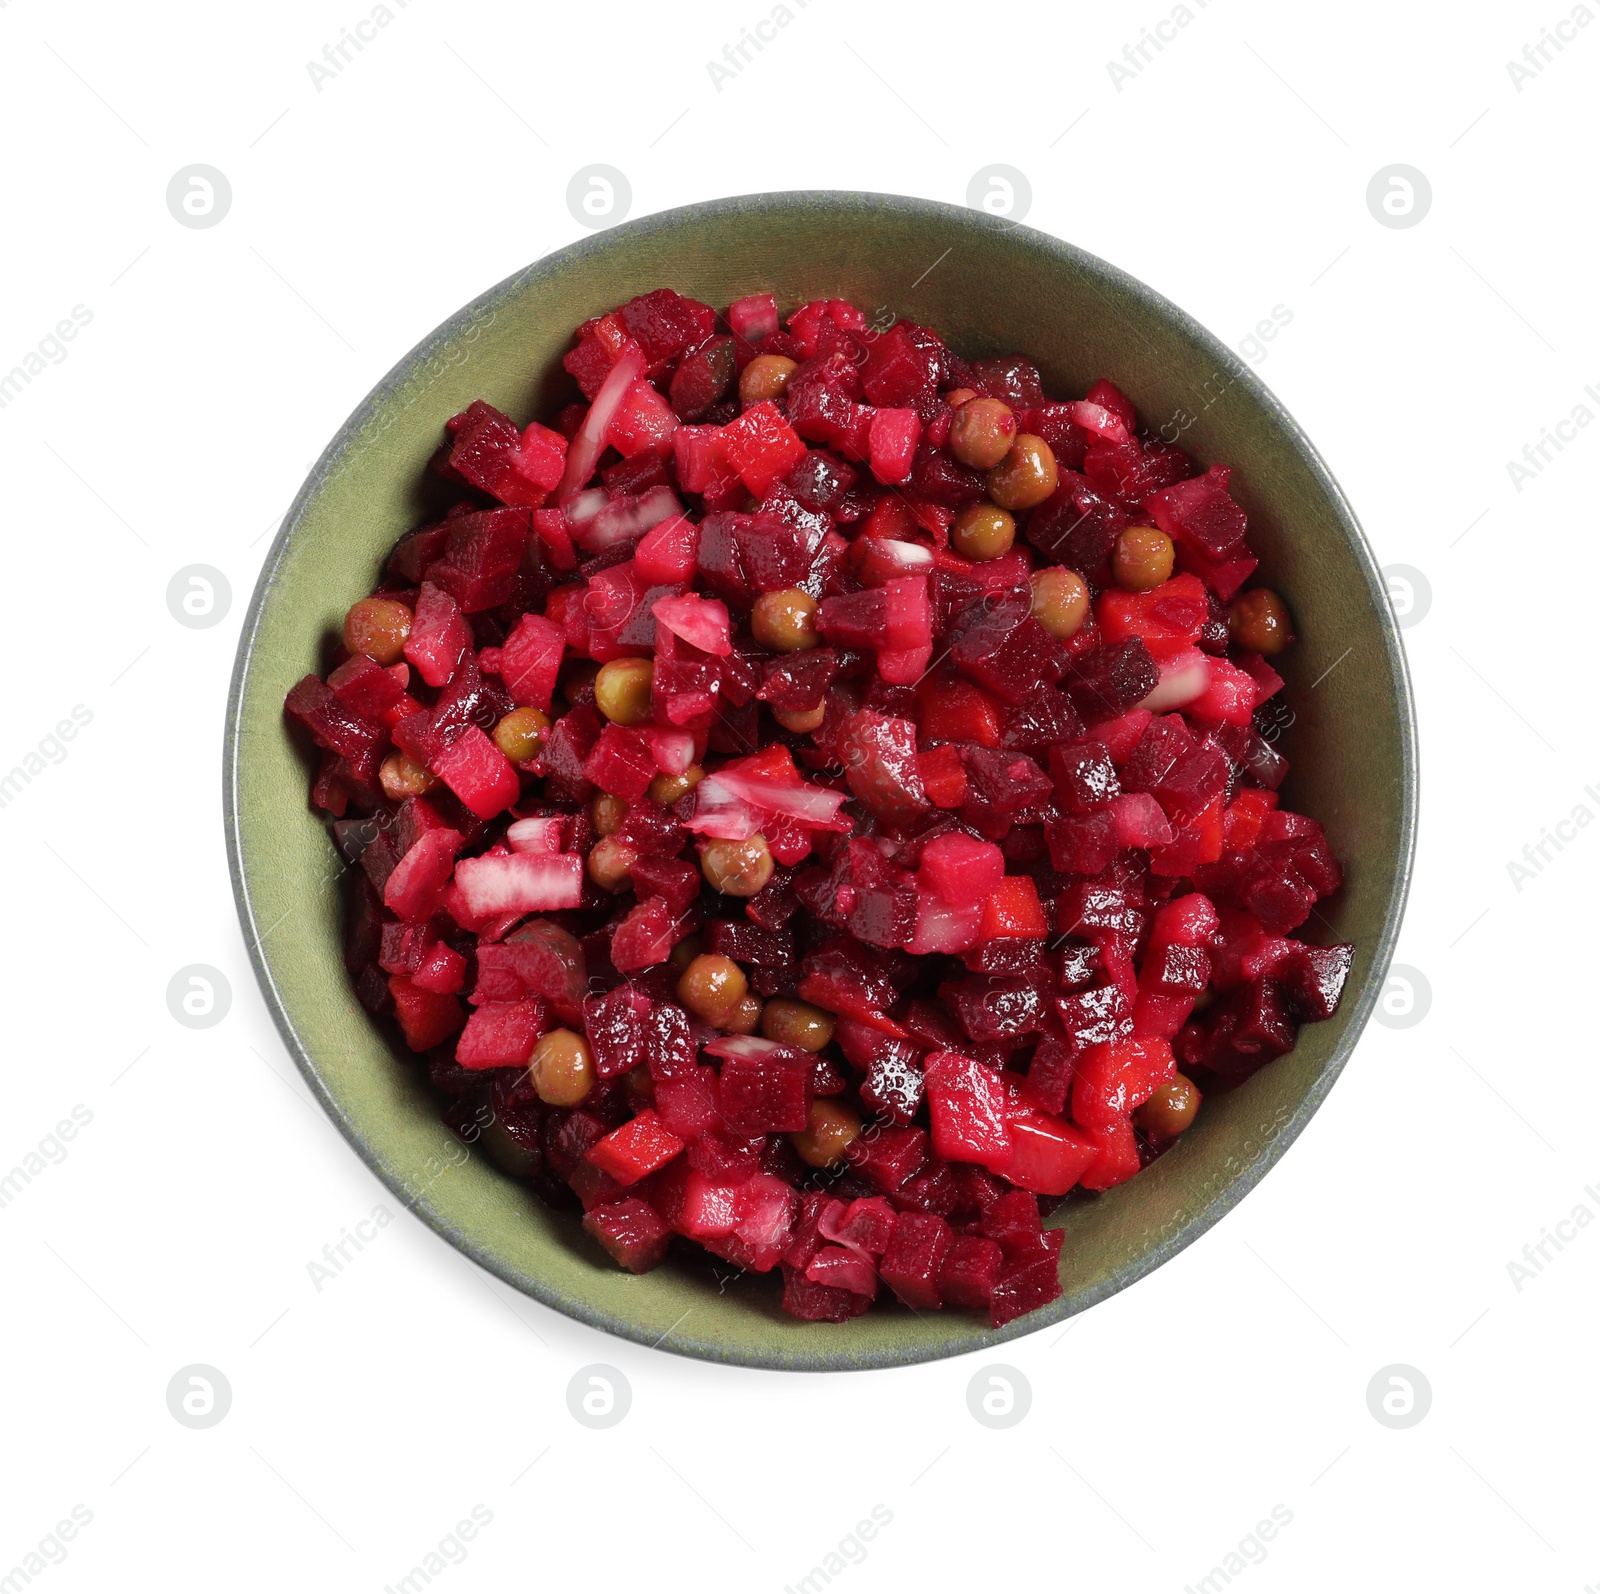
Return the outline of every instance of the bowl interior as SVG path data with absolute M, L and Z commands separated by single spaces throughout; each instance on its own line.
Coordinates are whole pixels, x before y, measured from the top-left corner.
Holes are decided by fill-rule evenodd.
M 230 851 L 251 954 L 285 1040 L 348 1138 L 395 1192 L 447 1238 L 510 1283 L 574 1316 L 647 1344 L 727 1362 L 798 1368 L 851 1368 L 915 1361 L 984 1347 L 1080 1310 L 1139 1277 L 1215 1222 L 1269 1167 L 1319 1104 L 1362 1027 L 1393 945 L 1410 859 L 1413 798 L 1410 702 L 1397 634 L 1369 552 L 1337 489 L 1285 413 L 1226 348 L 1159 296 L 1093 258 L 1039 234 L 958 208 L 874 195 L 792 194 L 715 202 L 621 226 L 537 263 L 461 312 L 409 355 L 352 416 L 300 495 L 265 566 L 246 627 L 230 707 L 226 778 Z M 1098 1198 L 1069 1201 L 1054 1221 L 1065 1230 L 1062 1302 L 996 1333 L 969 1313 L 879 1309 L 845 1326 L 800 1324 L 780 1313 L 773 1279 L 724 1280 L 673 1262 L 641 1278 L 614 1269 L 568 1214 L 554 1214 L 442 1128 L 437 1097 L 353 998 L 341 960 L 342 872 L 323 823 L 307 806 L 307 767 L 282 721 L 283 694 L 307 670 L 321 670 L 348 603 L 369 591 L 392 542 L 438 507 L 424 481 L 444 420 L 480 396 L 526 422 L 571 396 L 559 361 L 578 322 L 662 284 L 720 306 L 744 294 L 771 289 L 783 307 L 826 295 L 933 326 L 967 357 L 1022 350 L 1040 366 L 1048 392 L 1069 397 L 1110 376 L 1156 425 L 1170 421 L 1197 460 L 1232 464 L 1264 579 L 1288 597 L 1301 639 L 1282 665 L 1294 719 L 1282 742 L 1294 765 L 1284 798 L 1322 820 L 1346 870 L 1346 887 L 1306 927 L 1312 940 L 1355 942 L 1358 951 L 1344 1006 L 1333 1022 L 1305 1027 L 1295 1050 L 1207 1108 L 1179 1145 L 1135 1180 Z

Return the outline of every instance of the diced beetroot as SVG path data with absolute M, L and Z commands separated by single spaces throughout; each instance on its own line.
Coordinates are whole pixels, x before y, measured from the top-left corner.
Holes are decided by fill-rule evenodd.
M 723 430 L 722 447 L 729 462 L 751 492 L 761 497 L 805 456 L 805 445 L 772 401 L 763 401 L 747 409 Z
M 941 897 L 919 890 L 917 897 L 917 915 L 913 932 L 904 942 L 905 949 L 913 954 L 922 955 L 938 953 L 955 954 L 968 950 L 979 943 L 984 910 L 982 902 L 973 902 L 960 907 L 953 907 Z
M 810 1092 L 810 1063 L 779 1051 L 762 1055 L 727 1057 L 720 1071 L 721 1109 L 727 1128 L 736 1135 L 754 1135 L 803 1131 L 807 1127 Z
M 535 509 L 531 516 L 533 531 L 550 563 L 556 570 L 569 571 L 576 567 L 577 559 L 564 513 L 561 509 Z
M 587 1152 L 587 1158 L 622 1185 L 631 1185 L 669 1162 L 684 1149 L 684 1143 L 667 1129 L 656 1112 L 646 1107 L 629 1121 L 603 1138 Z
M 1003 1254 L 999 1244 L 983 1236 L 958 1234 L 952 1236 L 938 1274 L 938 1294 L 943 1305 L 983 1309 L 988 1307 L 995 1285 L 1003 1266 Z
M 1011 1141 L 1007 1120 L 1005 1087 L 996 1071 L 973 1059 L 954 1052 L 934 1052 L 925 1059 L 924 1074 L 934 1150 L 944 1160 L 976 1162 L 997 1170 L 1011 1157 Z
M 635 550 L 635 566 L 641 578 L 651 584 L 676 584 L 686 582 L 692 577 L 698 544 L 698 526 L 689 520 L 685 513 L 663 518 L 647 531 Z
M 524 614 L 502 647 L 500 673 L 515 704 L 546 710 L 550 708 L 564 649 L 564 638 L 560 627 L 541 615 Z
M 916 1309 L 934 1309 L 940 1305 L 939 1281 L 941 1269 L 949 1250 L 951 1238 L 950 1226 L 940 1217 L 923 1212 L 901 1212 L 896 1219 L 894 1230 L 879 1267 L 881 1277 L 903 1303 Z
M 1084 1188 L 1097 1191 L 1111 1188 L 1134 1176 L 1141 1167 L 1135 1133 L 1128 1119 L 1120 1119 L 1105 1128 L 1087 1131 L 1099 1149 L 1099 1156 L 1081 1177 L 1080 1182 Z
M 677 943 L 688 932 L 663 896 L 649 896 L 637 903 L 617 927 L 611 942 L 611 961 L 618 970 L 625 973 L 656 966 L 667 961 Z M 638 868 L 647 864 L 649 860 L 639 860 L 634 867 Z
M 613 414 L 604 439 L 627 459 L 645 453 L 664 455 L 672 452 L 672 438 L 679 421 L 670 404 L 648 381 L 641 379 L 634 383 Z
M 640 856 L 630 865 L 629 876 L 639 904 L 618 929 L 618 936 L 630 920 L 638 917 L 621 949 L 613 939 L 612 958 L 617 967 L 646 967 L 665 958 L 678 937 L 675 922 L 699 896 L 702 878 L 701 872 L 685 860 L 669 857 Z M 666 908 L 665 917 L 658 913 L 643 914 L 639 912 L 650 899 L 660 899 Z M 674 936 L 664 952 L 660 951 L 662 939 L 669 935 Z M 630 959 L 628 966 L 617 962 L 619 952 Z M 631 960 L 647 954 L 651 962 L 639 963 Z
M 430 760 L 429 767 L 461 800 L 473 814 L 482 819 L 493 818 L 517 801 L 521 788 L 517 772 L 496 744 L 477 725 L 467 725 L 451 743 Z
M 456 857 L 465 839 L 460 833 L 449 829 L 433 829 L 421 835 L 399 860 L 383 886 L 384 905 L 401 919 L 411 921 L 425 920 L 438 911 L 441 894 L 453 871 Z
M 925 810 L 927 801 L 916 759 L 916 727 L 908 720 L 888 717 L 863 708 L 849 718 L 843 730 L 848 785 L 859 801 L 886 823 L 905 822 Z
M 636 1274 L 648 1272 L 664 1260 L 671 1232 L 648 1203 L 634 1196 L 620 1200 L 592 1207 L 584 1214 L 583 1227 L 594 1236 L 619 1265 Z
M 1066 662 L 1059 645 L 1030 613 L 1030 601 L 1025 591 L 971 604 L 954 620 L 950 658 L 963 675 L 1005 703 L 1021 704 L 1034 692 L 1058 679 Z
M 1093 1132 L 1109 1132 L 1162 1085 L 1170 1082 L 1176 1072 L 1172 1049 L 1163 1039 L 1146 1038 L 1102 1043 L 1091 1048 L 1078 1062 L 1072 1094 L 1072 1116 L 1076 1123 Z
M 754 346 L 759 346 L 779 330 L 779 313 L 775 298 L 769 293 L 761 293 L 739 299 L 730 304 L 726 313 L 728 323 L 735 336 Z
M 897 322 L 868 345 L 866 357 L 861 369 L 862 387 L 868 402 L 878 405 L 905 405 L 931 392 L 938 378 L 938 358 L 914 337 L 907 323 Z
M 1046 821 L 1045 834 L 1052 866 L 1063 873 L 1099 875 L 1111 866 L 1121 848 L 1110 804 L 1106 804 L 1087 813 L 1064 813 Z
M 425 1052 L 440 1044 L 461 1028 L 465 1020 L 465 1014 L 456 996 L 427 991 L 416 986 L 406 976 L 390 975 L 388 986 L 407 1046 L 413 1052 Z
M 994 1285 L 989 1303 L 991 1325 L 998 1328 L 1059 1298 L 1062 1292 L 1059 1277 L 1059 1254 L 1063 1238 L 1059 1230 L 1041 1236 L 1035 1247 L 1007 1259 Z
M 1131 638 L 1120 643 L 1104 644 L 1077 659 L 1070 668 L 1063 685 L 1079 709 L 1090 723 L 1120 716 L 1135 708 L 1155 687 L 1159 679 L 1158 669 L 1141 638 Z
M 936 807 L 943 809 L 959 809 L 966 803 L 968 783 L 966 772 L 959 748 L 953 745 L 944 745 L 917 755 L 918 768 L 928 800 Z
M 1150 849 L 1171 844 L 1173 834 L 1169 821 L 1157 801 L 1147 793 L 1126 793 L 1113 798 L 1109 804 L 1117 843 L 1121 848 L 1136 847 Z
M 1187 704 L 1188 711 L 1198 719 L 1216 721 L 1242 726 L 1250 724 L 1253 711 L 1260 699 L 1258 683 L 1248 674 L 1225 660 L 1212 658 L 1209 662 L 1208 677 L 1205 690 Z
M 503 508 L 452 516 L 448 521 L 449 535 L 444 557 L 427 566 L 426 581 L 448 592 L 465 615 L 507 603 L 514 593 L 531 531 L 531 518 L 526 508 Z
M 484 1003 L 473 1010 L 457 1042 L 456 1061 L 463 1068 L 480 1069 L 526 1065 L 535 1042 L 543 1031 L 546 1011 L 544 1004 L 536 1000 Z
M 668 1129 L 686 1143 L 718 1126 L 721 1121 L 718 1103 L 718 1081 L 715 1069 L 691 1064 L 670 1076 L 657 1077 L 657 1060 L 653 1054 L 650 1060 L 656 1095 L 656 1109 Z
M 1086 1135 L 1060 1119 L 1022 1104 L 1013 1104 L 1008 1118 L 1013 1148 L 1007 1161 L 997 1171 L 1014 1185 L 1044 1195 L 1066 1195 L 1100 1155 L 1098 1146 Z
M 627 984 L 621 984 L 604 994 L 586 998 L 583 1005 L 584 1027 L 590 1041 L 596 1076 L 603 1080 L 624 1074 L 645 1061 L 647 1026 L 653 1005 L 643 992 Z
M 869 428 L 868 441 L 870 466 L 875 479 L 889 485 L 903 485 L 910 480 L 914 453 L 920 430 L 920 423 L 915 409 L 877 408 L 873 413 Z
M 958 908 L 979 904 L 999 887 L 1005 872 L 1004 858 L 999 847 L 954 831 L 937 838 L 923 850 L 919 873 L 920 882 L 950 905 Z
M 600 733 L 584 762 L 583 773 L 586 779 L 601 790 L 629 802 L 636 802 L 644 797 L 657 771 L 650 744 L 641 731 L 634 728 L 608 723 Z
M 882 1192 L 891 1193 L 902 1187 L 927 1161 L 928 1135 L 926 1130 L 915 1127 L 881 1129 L 876 1134 L 859 1136 L 846 1150 L 846 1161 L 852 1169 Z
M 803 1271 L 784 1265 L 783 1310 L 801 1321 L 844 1322 L 869 1310 L 872 1297 L 808 1280 Z
M 683 640 L 709 654 L 726 658 L 732 651 L 728 607 L 720 600 L 686 593 L 682 596 L 658 599 L 651 607 L 656 619 Z
M 465 983 L 467 964 L 462 954 L 440 941 L 428 949 L 409 976 L 419 988 L 440 994 L 455 994 L 461 991 Z
M 440 687 L 450 678 L 463 655 L 472 649 L 472 634 L 454 599 L 444 589 L 425 581 L 419 593 L 411 629 L 404 648 L 405 656 L 429 686 Z
M 1118 771 L 1128 762 L 1153 717 L 1149 710 L 1136 708 L 1114 718 L 1091 725 L 1089 735 L 1105 745 Z
M 393 671 L 382 667 L 363 655 L 357 655 L 339 666 L 329 675 L 326 685 L 346 708 L 359 718 L 374 723 L 386 723 L 386 715 L 407 696 L 404 681 Z M 363 752 L 367 745 L 376 743 L 377 737 L 364 729 L 355 744 Z M 402 664 L 399 668 L 403 676 L 406 668 Z
M 979 931 L 980 942 L 1011 937 L 1029 938 L 1042 937 L 1049 931 L 1035 881 L 1029 876 L 1007 875 L 986 901 Z
M 1179 483 L 1153 495 L 1146 503 L 1160 528 L 1173 538 L 1191 544 L 1209 559 L 1220 561 L 1233 557 L 1243 544 L 1246 531 L 1246 515 L 1227 492 L 1228 467 L 1213 466 L 1203 475 Z
M 737 479 L 737 473 L 726 453 L 725 429 L 719 426 L 680 425 L 673 434 L 674 471 L 680 485 L 685 491 L 702 494 L 712 491 L 719 483 L 729 478 Z

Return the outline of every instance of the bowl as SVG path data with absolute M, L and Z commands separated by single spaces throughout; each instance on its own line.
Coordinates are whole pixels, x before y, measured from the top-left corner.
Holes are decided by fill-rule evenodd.
M 1395 942 L 1411 865 L 1416 799 L 1413 711 L 1398 631 L 1371 551 L 1339 488 L 1296 423 L 1231 351 L 1163 297 L 1100 260 L 1046 235 L 966 208 L 867 193 L 789 192 L 694 204 L 613 228 L 549 256 L 488 291 L 420 342 L 355 410 L 300 491 L 266 560 L 243 628 L 226 716 L 225 819 L 232 877 L 252 964 L 283 1039 L 322 1104 L 363 1159 L 406 1206 L 491 1273 L 545 1304 L 635 1342 L 717 1362 L 801 1370 L 866 1369 L 984 1350 L 1077 1313 L 1141 1278 L 1214 1225 L 1279 1159 L 1330 1090 L 1374 1006 Z M 341 960 L 342 881 L 325 825 L 307 806 L 308 767 L 283 721 L 283 695 L 306 671 L 322 669 L 347 605 L 369 591 L 390 545 L 431 511 L 424 474 L 447 418 L 481 396 L 521 421 L 546 416 L 571 394 L 559 360 L 579 322 L 662 284 L 718 305 L 767 289 L 786 307 L 830 295 L 932 326 L 968 358 L 1021 350 L 1040 365 L 1048 392 L 1073 397 L 1106 375 L 1152 420 L 1175 417 L 1183 445 L 1202 463 L 1229 463 L 1265 581 L 1287 596 L 1302 640 L 1284 658 L 1292 769 L 1285 800 L 1322 820 L 1347 880 L 1311 923 L 1317 939 L 1355 943 L 1355 963 L 1338 1016 L 1303 1028 L 1296 1049 L 1206 1106 L 1194 1129 L 1139 1177 L 1096 1198 L 1069 1200 L 1051 1221 L 1065 1230 L 1062 1299 L 997 1331 L 968 1311 L 918 1313 L 888 1305 L 843 1325 L 801 1323 L 780 1313 L 775 1278 L 748 1276 L 732 1284 L 677 1260 L 639 1278 L 615 1268 L 569 1214 L 552 1211 L 445 1130 L 426 1077 L 355 1001 Z

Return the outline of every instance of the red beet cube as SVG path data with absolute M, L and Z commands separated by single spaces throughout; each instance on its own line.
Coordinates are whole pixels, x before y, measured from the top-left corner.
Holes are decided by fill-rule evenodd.
M 591 1207 L 584 1216 L 583 1227 L 594 1236 L 619 1265 L 634 1273 L 648 1272 L 664 1260 L 671 1232 L 649 1204 L 637 1197 L 627 1197 L 621 1200 Z
M 473 640 L 471 630 L 453 597 L 441 587 L 425 581 L 420 589 L 411 629 L 404 648 L 405 656 L 430 687 L 442 687 L 454 672 L 463 655 L 471 651 Z
M 927 1161 L 928 1133 L 921 1128 L 886 1128 L 871 1136 L 863 1135 L 851 1143 L 846 1152 L 846 1160 L 852 1169 L 878 1189 L 887 1193 L 899 1190 Z
M 481 819 L 493 818 L 517 801 L 522 787 L 517 772 L 500 748 L 477 726 L 469 724 L 441 751 L 430 760 L 429 767 L 462 801 L 471 812 Z
M 724 1120 L 731 1133 L 744 1136 L 803 1131 L 807 1127 L 811 1088 L 810 1062 L 776 1050 L 771 1052 L 726 1057 L 720 1070 L 720 1103 Z
M 1211 559 L 1221 561 L 1237 555 L 1246 534 L 1246 515 L 1227 493 L 1228 467 L 1213 466 L 1203 475 L 1169 487 L 1153 495 L 1147 505 L 1160 528 L 1176 540 L 1188 542 Z
M 655 1111 L 645 1108 L 631 1120 L 609 1134 L 588 1151 L 587 1159 L 624 1186 L 630 1185 L 668 1163 L 684 1149 L 684 1143 L 667 1129 Z
M 616 314 L 627 334 L 639 343 L 653 369 L 677 358 L 686 350 L 702 343 L 715 332 L 716 314 L 711 306 L 663 288 L 637 296 L 618 308 Z
M 607 723 L 583 762 L 584 778 L 601 790 L 629 802 L 636 802 L 644 797 L 657 771 L 652 750 L 646 737 L 638 729 Z
M 885 823 L 905 822 L 927 809 L 927 799 L 917 762 L 916 729 L 910 720 L 888 717 L 864 708 L 849 717 L 843 728 L 844 758 L 849 786 L 856 797 Z
M 423 989 L 443 994 L 456 994 L 464 988 L 467 969 L 467 963 L 464 956 L 441 941 L 434 944 L 427 952 L 411 975 L 414 984 Z
M 500 673 L 516 704 L 549 710 L 565 646 L 562 629 L 542 615 L 524 614 L 502 647 Z
M 677 943 L 688 931 L 661 896 L 654 896 L 636 904 L 617 927 L 612 936 L 610 954 L 613 965 L 622 973 L 630 973 L 664 964 Z
M 1090 1048 L 1079 1060 L 1072 1092 L 1072 1116 L 1077 1123 L 1092 1131 L 1111 1129 L 1174 1077 L 1175 1065 L 1171 1046 L 1157 1037 L 1100 1043 Z
M 992 1289 L 989 1304 L 992 1325 L 998 1328 L 1059 1298 L 1062 1292 L 1059 1276 L 1059 1254 L 1063 1238 L 1058 1230 L 1040 1236 L 1035 1248 L 1007 1259 Z
M 1047 1017 L 1046 998 L 1036 982 L 1025 974 L 977 974 L 941 986 L 940 993 L 955 1010 L 968 1037 L 979 1044 L 1036 1033 L 1044 1028 Z
M 949 655 L 962 674 L 1007 704 L 1021 704 L 1032 694 L 1061 677 L 1066 661 L 1059 645 L 1030 613 L 1028 598 L 1024 593 L 990 604 L 987 600 L 968 607 L 954 622 L 955 641 Z
M 457 1042 L 456 1061 L 460 1066 L 471 1069 L 522 1066 L 527 1065 L 534 1043 L 543 1031 L 546 1011 L 544 1003 L 536 1000 L 484 1003 L 472 1012 Z
M 1134 1176 L 1141 1167 L 1136 1136 L 1128 1119 L 1120 1119 L 1108 1126 L 1086 1131 L 1099 1148 L 1099 1157 L 1082 1176 L 1080 1181 L 1084 1188 L 1097 1191 L 1111 1188 Z
M 869 459 L 872 473 L 878 481 L 891 485 L 905 484 L 910 478 L 915 448 L 921 428 L 916 411 L 902 408 L 878 408 L 873 412 L 868 435 Z
M 448 522 L 449 536 L 444 557 L 427 567 L 426 581 L 450 593 L 464 615 L 504 604 L 513 596 L 531 532 L 530 512 L 525 508 L 501 508 L 453 516 Z
M 427 991 L 416 986 L 403 975 L 390 975 L 388 986 L 407 1046 L 414 1052 L 425 1052 L 440 1044 L 462 1027 L 466 1016 L 456 996 Z
M 685 1142 L 691 1141 L 721 1124 L 717 1074 L 713 1068 L 691 1065 L 669 1077 L 659 1076 L 652 1065 L 656 1096 L 656 1109 L 667 1129 Z
M 805 456 L 805 444 L 771 401 L 763 401 L 746 410 L 723 430 L 722 447 L 729 462 L 751 492 L 761 497 Z
M 1003 1266 L 1003 1252 L 995 1241 L 976 1235 L 953 1235 L 938 1274 L 938 1292 L 943 1305 L 983 1309 L 988 1306 L 995 1285 Z
M 584 1026 L 590 1041 L 597 1078 L 606 1079 L 625 1073 L 645 1060 L 646 1023 L 653 1008 L 649 998 L 633 986 L 623 983 L 605 994 L 586 998 L 583 1005 Z
M 806 1277 L 812 1283 L 845 1290 L 870 1298 L 876 1296 L 877 1274 L 871 1262 L 856 1251 L 839 1245 L 820 1246 L 804 1270 Z
M 1108 804 L 1092 812 L 1061 814 L 1046 821 L 1045 834 L 1052 866 L 1063 873 L 1098 875 L 1110 867 L 1122 848 L 1112 808 Z
M 359 763 L 373 763 L 384 739 L 383 730 L 354 711 L 319 678 L 307 675 L 291 690 L 286 699 L 286 712 L 306 728 L 318 745 Z
M 1024 1105 L 1013 1104 L 1009 1120 L 1013 1148 L 1009 1159 L 999 1171 L 1007 1180 L 1027 1191 L 1054 1196 L 1067 1194 L 1099 1156 L 1099 1148 L 1087 1135 L 1058 1118 Z
M 871 1297 L 809 1280 L 802 1270 L 785 1265 L 783 1271 L 784 1283 L 782 1306 L 790 1315 L 804 1321 L 842 1322 L 864 1313 L 871 1306 Z
M 1116 718 L 1134 708 L 1158 683 L 1158 670 L 1144 642 L 1136 637 L 1122 642 L 1101 645 L 1078 657 L 1068 671 L 1063 685 L 1078 708 L 1091 723 Z
M 1057 800 L 1070 814 L 1087 814 L 1119 795 L 1121 790 L 1116 770 L 1107 748 L 1100 741 L 1088 740 L 1071 746 L 1057 745 L 1050 749 L 1049 764 Z
M 923 1063 L 934 1150 L 943 1159 L 976 1162 L 994 1169 L 1001 1168 L 1011 1153 L 1011 1138 L 1007 1121 L 1005 1085 L 997 1071 L 969 1057 L 952 1051 L 930 1053 Z
M 915 1309 L 937 1309 L 940 1305 L 939 1276 L 952 1240 L 949 1225 L 938 1215 L 920 1212 L 902 1212 L 897 1216 L 893 1233 L 879 1266 L 880 1276 L 902 1302 Z
M 676 584 L 690 581 L 694 570 L 698 545 L 698 526 L 685 515 L 675 515 L 659 522 L 648 531 L 635 550 L 634 561 L 639 576 L 650 584 Z
M 420 836 L 394 866 L 383 886 L 384 905 L 403 920 L 426 920 L 438 911 L 443 890 L 452 875 L 455 859 L 464 839 L 457 831 L 446 829 L 433 829 Z
M 907 323 L 897 322 L 869 344 L 861 369 L 862 388 L 869 402 L 876 405 L 895 405 L 910 404 L 932 392 L 938 378 L 939 363 L 937 355 L 914 338 Z
M 1000 938 L 1037 938 L 1048 934 L 1048 929 L 1036 884 L 1032 877 L 1024 875 L 1008 875 L 986 901 L 979 929 L 979 940 L 985 942 Z

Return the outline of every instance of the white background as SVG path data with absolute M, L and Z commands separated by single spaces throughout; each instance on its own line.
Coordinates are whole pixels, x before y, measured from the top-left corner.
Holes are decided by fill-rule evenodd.
M 720 88 L 705 65 L 769 12 L 764 4 L 544 8 L 415 0 L 319 90 L 306 65 L 367 13 L 361 0 L 140 7 L 6 0 L 0 7 L 0 145 L 5 152 L 0 374 L 82 305 L 93 320 L 0 414 L 5 536 L 1 770 L 22 759 L 79 703 L 93 720 L 0 814 L 7 1036 L 0 1172 L 23 1159 L 79 1104 L 93 1119 L 0 1213 L 5 1375 L 0 1437 L 0 1577 L 80 1504 L 93 1520 L 38 1577 L 48 1589 L 384 1589 L 481 1505 L 493 1519 L 432 1586 L 780 1589 L 801 1579 L 877 1504 L 893 1518 L 841 1577 L 848 1590 L 1012 1586 L 1178 1591 L 1200 1580 L 1278 1504 L 1293 1520 L 1237 1577 L 1252 1591 L 1384 1587 L 1579 1590 L 1600 1580 L 1589 1452 L 1600 1379 L 1592 1332 L 1600 1234 L 1586 1226 L 1518 1289 L 1507 1265 L 1580 1204 L 1598 1215 L 1592 921 L 1600 838 L 1584 828 L 1517 890 L 1506 865 L 1600 787 L 1593 737 L 1596 428 L 1586 429 L 1518 489 L 1506 466 L 1598 384 L 1591 172 L 1600 26 L 1587 26 L 1518 88 L 1505 65 L 1569 10 L 1540 5 L 1346 3 L 1333 13 L 1215 0 L 1119 89 L 1105 65 L 1169 11 L 1151 4 L 884 7 L 816 0 Z M 1429 1009 L 1396 983 L 1339 1085 L 1302 1139 L 1242 1208 L 1158 1274 L 1081 1318 L 1003 1348 L 1033 1389 L 1027 1418 L 996 1432 L 969 1416 L 966 1389 L 984 1358 L 830 1378 L 718 1369 L 608 1339 L 508 1292 L 403 1213 L 320 1293 L 307 1263 L 388 1197 L 311 1102 L 268 1022 L 247 965 L 225 873 L 219 798 L 223 701 L 240 619 L 272 532 L 311 462 L 359 397 L 425 332 L 501 276 L 584 233 L 564 198 L 572 174 L 598 161 L 626 172 L 635 215 L 725 193 L 800 187 L 870 188 L 962 202 L 977 171 L 1004 162 L 1030 180 L 1030 222 L 1131 270 L 1236 345 L 1279 305 L 1293 315 L 1258 367 L 1328 456 L 1385 564 L 1421 571 L 1432 594 L 1405 633 L 1419 698 L 1424 774 L 1419 868 L 1397 958 L 1432 988 Z M 591 1432 L 567 1413 L 568 1379 L 596 1361 L 623 1371 L 634 1397 L 622 1424 Z M 183 965 L 210 964 L 231 981 L 232 1011 L 206 1031 L 174 1023 L 164 993 Z M 168 1379 L 192 1362 L 221 1369 L 233 1391 L 227 1418 L 199 1432 L 168 1415 Z M 172 174 L 196 162 L 226 173 L 233 205 L 215 228 L 180 227 L 164 201 Z M 1433 204 L 1418 226 L 1380 226 L 1364 197 L 1374 172 L 1401 162 L 1427 175 Z M 168 614 L 168 580 L 194 562 L 225 573 L 232 606 L 219 625 L 189 630 Z M 1368 1380 L 1396 1362 L 1421 1371 L 1433 1393 L 1424 1421 L 1395 1431 L 1368 1412 Z

